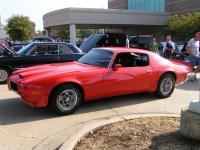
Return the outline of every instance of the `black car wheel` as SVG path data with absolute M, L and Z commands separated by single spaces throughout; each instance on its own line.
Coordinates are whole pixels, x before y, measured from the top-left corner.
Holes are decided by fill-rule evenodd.
M 167 98 L 168 97 L 173 93 L 175 85 L 175 81 L 174 77 L 170 74 L 166 74 L 162 76 L 159 81 L 157 86 L 157 90 L 154 92 L 156 96 L 163 98 Z
M 64 85 L 58 88 L 51 94 L 49 103 L 51 108 L 57 112 L 58 114 L 63 115 L 67 115 L 73 113 L 78 109 L 81 104 L 82 100 L 82 94 L 79 89 L 75 86 L 70 84 L 66 84 L 68 85 Z
M 11 74 L 10 70 L 9 70 L 5 68 L 0 68 L 0 84 L 3 84 L 7 82 L 7 79 Z

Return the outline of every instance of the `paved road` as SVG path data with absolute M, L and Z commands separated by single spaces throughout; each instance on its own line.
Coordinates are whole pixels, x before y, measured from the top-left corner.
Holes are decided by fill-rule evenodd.
M 5 150 L 22 149 L 27 150 L 34 149 L 38 150 L 53 149 L 59 148 L 68 150 L 70 146 L 78 136 L 88 130 L 88 127 L 95 127 L 96 125 L 114 121 L 126 118 L 131 118 L 135 116 L 142 116 L 145 114 L 170 114 L 174 115 L 175 114 L 180 115 L 181 109 L 187 107 L 190 102 L 197 99 L 199 94 L 198 87 L 198 82 L 190 82 L 186 81 L 185 83 L 177 86 L 172 96 L 166 99 L 159 99 L 151 93 L 142 93 L 103 99 L 83 103 L 79 110 L 73 114 L 68 116 L 59 116 L 48 108 L 33 108 L 21 102 L 19 97 L 16 93 L 7 90 L 7 85 L 0 85 L 0 149 Z

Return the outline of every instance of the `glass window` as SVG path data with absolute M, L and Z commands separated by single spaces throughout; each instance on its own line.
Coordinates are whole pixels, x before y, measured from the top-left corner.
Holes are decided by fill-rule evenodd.
M 155 12 L 163 12 L 165 11 L 164 7 L 165 9 L 165 0 L 127 0 L 127 9 L 130 10 L 141 10 Z
M 29 53 L 31 49 L 35 46 L 34 43 L 31 43 L 27 45 L 18 51 L 17 54 L 21 55 L 25 55 Z
M 58 45 L 49 45 L 49 54 L 58 54 Z
M 62 54 L 71 54 L 72 53 L 70 49 L 68 47 L 64 46 L 59 46 L 59 53 Z
M 48 54 L 48 45 L 37 45 L 36 48 L 35 52 L 37 52 L 34 54 L 38 55 L 41 55 Z
M 92 49 L 92 50 L 78 60 L 78 62 L 90 65 L 95 66 L 106 68 L 108 67 L 113 56 L 113 52 L 108 50 L 98 49 Z
M 149 65 L 149 61 L 148 56 L 147 54 L 139 53 L 134 53 L 130 52 L 132 53 L 121 53 L 117 54 L 117 56 L 115 58 L 114 62 L 112 66 L 114 66 L 116 64 L 121 64 L 123 68 L 126 67 L 140 67 L 147 66 Z

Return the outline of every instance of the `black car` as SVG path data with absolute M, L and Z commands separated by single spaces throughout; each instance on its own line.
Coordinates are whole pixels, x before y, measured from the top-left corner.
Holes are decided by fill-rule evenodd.
M 73 44 L 72 43 L 60 42 L 33 42 L 22 48 L 22 49 L 15 53 L 11 50 L 1 44 L 0 45 L 0 55 L 1 53 L 0 60 L 0 84 L 5 83 L 8 77 L 13 71 L 27 67 L 37 65 L 43 64 L 54 63 L 67 62 L 77 60 L 82 57 L 85 53 L 84 53 L 77 47 Z
M 153 36 L 151 35 L 140 35 L 136 36 L 129 36 L 129 47 L 132 48 L 138 48 L 142 49 L 149 50 L 150 43 L 152 42 L 153 38 Z
M 10 49 L 14 52 L 16 52 L 23 48 L 24 47 L 30 43 L 24 42 L 20 42 L 18 43 L 12 43 L 10 47 L 8 48 Z
M 189 61 L 188 58 L 189 54 L 187 52 L 185 48 L 186 48 L 188 42 L 184 43 L 186 44 L 180 44 L 176 43 L 174 44 L 175 48 L 174 52 L 173 50 L 172 59 L 174 59 L 188 62 Z M 165 42 L 161 42 L 162 47 L 161 47 L 160 51 L 160 55 L 163 56 L 163 45 L 167 43 Z
M 91 34 L 84 42 L 79 48 L 84 52 L 87 53 L 93 48 L 98 47 L 125 47 L 126 43 L 126 34 L 122 33 L 108 33 L 104 34 Z
M 43 36 L 38 36 L 40 37 L 33 37 L 30 41 L 26 42 L 22 42 L 12 43 L 10 47 L 8 48 L 10 49 L 14 52 L 16 52 L 23 48 L 25 46 L 32 42 L 54 42 L 56 41 L 52 38 Z

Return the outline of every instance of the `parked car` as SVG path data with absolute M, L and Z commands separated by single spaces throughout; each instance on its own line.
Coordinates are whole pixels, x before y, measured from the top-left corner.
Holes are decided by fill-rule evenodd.
M 180 63 L 172 62 L 152 52 L 138 49 L 122 48 L 119 47 L 115 48 L 111 47 L 109 48 L 95 48 L 93 49 L 77 61 L 55 64 L 50 64 L 31 67 L 16 71 L 8 79 L 8 88 L 21 96 L 21 100 L 32 107 L 44 107 L 48 105 L 59 114 L 66 115 L 73 113 L 80 107 L 82 101 L 85 101 L 115 96 L 141 92 L 152 92 L 157 96 L 161 98 L 167 98 L 172 94 L 176 85 L 183 82 L 187 79 L 187 75 L 190 71 L 189 67 Z
M 27 43 L 34 42 L 54 42 L 56 41 L 52 38 L 44 36 L 37 36 L 39 37 L 34 37 Z
M 8 48 L 10 49 L 14 52 L 16 52 L 23 48 L 25 46 L 32 42 L 54 42 L 56 41 L 52 38 L 43 36 L 38 36 L 40 37 L 33 37 L 30 41 L 26 42 L 22 42 L 12 43 L 12 45 Z
M 126 43 L 126 34 L 122 33 L 107 33 L 105 34 L 91 34 L 79 48 L 84 52 L 87 53 L 93 48 L 100 47 L 125 47 Z
M 16 70 L 31 66 L 52 63 L 57 63 L 70 61 L 77 60 L 83 56 L 84 54 L 80 49 L 73 44 L 69 43 L 61 42 L 34 42 L 29 44 L 20 50 L 18 52 L 14 53 L 9 49 L 1 44 L 2 50 L 2 56 L 0 56 L 0 84 L 5 83 L 9 75 L 15 70 Z
M 179 60 L 187 62 L 189 61 L 188 58 L 188 54 L 185 48 L 187 46 L 187 42 L 184 44 L 182 44 L 174 43 L 175 47 L 175 51 L 173 51 L 172 58 L 173 59 Z M 160 51 L 160 55 L 163 56 L 163 48 L 164 44 L 166 44 L 166 42 L 161 42 L 162 46 L 162 48 L 160 48 L 161 50 Z
M 130 38 L 129 43 L 129 47 L 132 48 L 138 48 L 142 49 L 149 50 L 150 43 L 152 42 L 153 38 L 153 36 L 151 35 L 139 35 L 137 36 L 129 36 L 129 40 Z
M 24 42 L 20 42 L 18 43 L 12 43 L 10 47 L 8 48 L 10 49 L 14 52 L 16 52 L 23 48 L 24 47 L 30 43 Z

